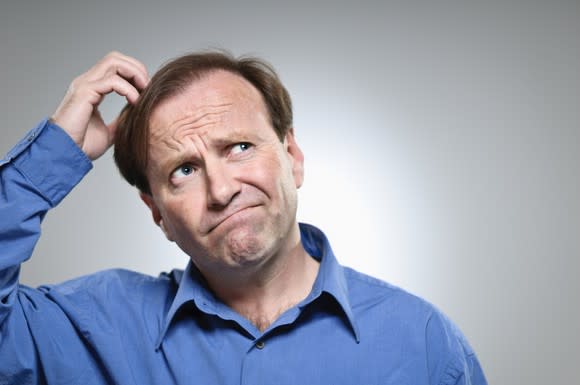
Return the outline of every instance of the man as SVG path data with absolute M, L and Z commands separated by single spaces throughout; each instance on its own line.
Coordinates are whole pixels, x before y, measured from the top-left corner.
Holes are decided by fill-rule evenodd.
M 472 349 L 457 328 L 431 305 L 397 288 L 339 265 L 324 234 L 315 227 L 296 222 L 297 190 L 303 181 L 303 155 L 294 138 L 290 98 L 273 70 L 259 59 L 236 59 L 221 53 L 190 54 L 168 63 L 149 81 L 145 67 L 133 58 L 113 52 L 75 80 L 52 118 L 41 123 L 0 162 L 0 333 L 0 384 L 413 384 L 486 384 L 485 378 Z M 176 243 L 192 260 L 184 271 L 176 270 L 156 278 L 122 270 L 110 270 L 57 285 L 31 289 L 18 284 L 19 265 L 30 256 L 40 232 L 40 222 L 49 208 L 56 206 L 90 169 L 90 162 L 103 154 L 114 142 L 116 163 L 126 180 L 137 187 L 155 222 L 170 240 Z M 129 104 L 114 123 L 106 126 L 97 110 L 104 96 L 112 91 L 125 96 Z

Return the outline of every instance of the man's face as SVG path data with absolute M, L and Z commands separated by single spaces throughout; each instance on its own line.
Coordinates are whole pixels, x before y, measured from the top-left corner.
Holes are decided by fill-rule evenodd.
M 296 222 L 297 190 L 303 180 L 303 156 L 295 141 L 292 133 L 288 133 L 282 143 L 274 131 L 265 105 L 259 92 L 245 79 L 225 71 L 215 71 L 194 82 L 182 93 L 163 102 L 154 109 L 150 122 L 150 142 L 147 175 L 151 188 L 151 196 L 141 195 L 152 211 L 154 219 L 169 239 L 176 242 L 202 271 L 258 265 L 294 246 L 300 240 Z

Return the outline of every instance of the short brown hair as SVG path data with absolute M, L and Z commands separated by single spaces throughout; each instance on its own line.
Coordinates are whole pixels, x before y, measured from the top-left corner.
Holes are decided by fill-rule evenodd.
M 191 83 L 216 70 L 225 70 L 240 76 L 250 82 L 261 94 L 270 117 L 273 128 L 281 141 L 292 127 L 292 108 L 290 96 L 274 70 L 266 61 L 253 57 L 234 58 L 231 54 L 220 51 L 211 52 L 191 53 L 172 60 L 159 69 L 142 92 L 135 106 L 127 104 L 121 112 L 115 137 L 114 159 L 119 171 L 128 183 L 138 188 L 142 192 L 150 195 L 151 191 L 146 175 L 146 169 L 148 161 L 149 133 L 149 120 L 154 109 L 161 102 L 184 91 Z

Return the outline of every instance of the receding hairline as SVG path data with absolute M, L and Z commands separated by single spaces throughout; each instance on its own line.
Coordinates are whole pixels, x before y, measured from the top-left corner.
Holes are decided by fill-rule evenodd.
M 152 124 L 160 108 L 170 103 L 172 99 L 180 97 L 190 91 L 190 89 L 197 86 L 204 81 L 209 81 L 211 77 L 222 75 L 230 76 L 238 81 L 244 87 L 235 87 L 236 93 L 242 93 L 241 99 L 250 101 L 258 106 L 265 117 L 269 119 L 272 130 L 275 130 L 267 103 L 263 94 L 254 84 L 239 73 L 228 69 L 218 68 L 210 68 L 200 73 L 192 74 L 191 78 L 184 78 L 183 85 L 177 88 L 160 98 L 154 103 L 154 107 L 150 110 L 146 124 L 148 147 L 149 149 L 151 144 L 149 141 L 159 135 L 152 133 L 164 128 L 162 127 L 156 127 Z M 217 87 L 208 87 L 211 89 L 221 89 Z M 234 82 L 227 82 L 228 86 Z

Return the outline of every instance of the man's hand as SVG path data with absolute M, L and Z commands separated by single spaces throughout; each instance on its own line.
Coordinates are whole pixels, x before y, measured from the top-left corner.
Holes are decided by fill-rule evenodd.
M 65 130 L 90 159 L 94 160 L 101 156 L 112 144 L 116 127 L 116 119 L 107 126 L 103 120 L 98 109 L 99 105 L 106 95 L 113 92 L 125 97 L 129 103 L 134 104 L 137 100 L 140 92 L 149 82 L 147 71 L 144 65 L 135 59 L 117 52 L 111 52 L 93 66 L 90 70 L 74 79 L 61 103 L 52 117 L 53 121 Z

